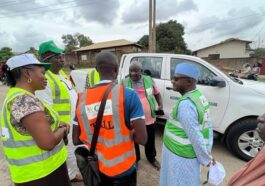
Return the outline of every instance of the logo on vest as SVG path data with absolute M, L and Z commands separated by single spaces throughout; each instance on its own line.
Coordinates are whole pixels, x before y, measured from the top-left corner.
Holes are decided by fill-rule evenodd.
M 99 110 L 100 104 L 102 102 L 98 102 L 93 104 L 87 105 L 85 106 L 86 114 L 88 119 L 91 120 L 96 118 Z M 104 116 L 111 116 L 113 112 L 112 111 L 112 102 L 111 100 L 107 100 L 106 102 L 105 109 L 103 115 Z

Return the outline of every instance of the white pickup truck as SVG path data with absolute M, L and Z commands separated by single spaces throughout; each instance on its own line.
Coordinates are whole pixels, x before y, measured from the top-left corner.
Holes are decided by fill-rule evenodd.
M 244 160 L 248 160 L 254 157 L 262 147 L 264 143 L 259 137 L 256 131 L 257 122 L 256 120 L 257 116 L 265 112 L 265 83 L 254 81 L 237 79 L 226 75 L 221 71 L 207 62 L 197 57 L 185 55 L 170 54 L 154 53 L 134 53 L 123 55 L 120 62 L 119 73 L 118 79 L 120 80 L 129 74 L 129 65 L 133 60 L 142 63 L 143 71 L 144 74 L 149 75 L 153 78 L 161 93 L 163 100 L 165 115 L 164 117 L 158 118 L 158 121 L 165 121 L 176 101 L 181 95 L 171 89 L 172 85 L 170 81 L 174 73 L 175 66 L 180 63 L 191 63 L 197 66 L 200 70 L 200 75 L 197 88 L 201 90 L 208 100 L 210 104 L 210 113 L 213 124 L 214 131 L 222 137 L 230 150 L 237 156 Z M 86 75 L 88 70 L 76 70 L 72 71 L 71 76 L 75 84 L 78 91 L 82 91 L 84 88 Z

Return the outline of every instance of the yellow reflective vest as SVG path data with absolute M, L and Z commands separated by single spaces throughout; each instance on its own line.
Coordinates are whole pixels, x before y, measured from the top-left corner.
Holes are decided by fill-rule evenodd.
M 57 76 L 57 75 L 52 72 L 49 70 L 48 70 L 45 75 L 50 85 L 52 90 L 53 108 L 59 114 L 61 122 L 62 121 L 68 123 L 70 123 L 71 117 L 71 104 L 69 92 L 67 88 L 65 86 L 60 80 Z M 59 74 L 63 76 L 67 79 L 69 79 L 63 70 L 60 70 Z
M 54 171 L 62 165 L 66 161 L 67 155 L 67 151 L 62 140 L 54 149 L 50 151 L 46 151 L 39 148 L 36 143 L 30 135 L 23 135 L 18 132 L 12 125 L 10 121 L 11 115 L 9 108 L 10 103 L 18 96 L 22 95 L 27 94 L 35 96 L 30 93 L 22 89 L 18 88 L 11 88 L 6 95 L 2 110 L 1 124 L 3 148 L 5 156 L 7 160 L 11 175 L 12 181 L 16 183 L 23 183 L 39 179 L 44 177 L 48 175 Z M 53 119 L 53 122 L 50 126 L 51 130 L 54 131 L 58 128 L 59 122 L 59 117 L 57 113 L 51 108 L 47 105 L 42 102 L 43 106 L 47 109 Z

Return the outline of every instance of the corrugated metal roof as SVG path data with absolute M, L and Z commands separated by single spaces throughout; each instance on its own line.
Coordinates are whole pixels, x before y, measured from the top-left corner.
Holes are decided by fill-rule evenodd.
M 124 39 L 119 39 L 121 40 L 115 40 L 111 41 L 103 42 L 96 43 L 85 47 L 81 47 L 81 48 L 74 50 L 77 51 L 83 51 L 99 49 L 105 48 L 109 48 L 121 46 L 131 45 L 135 45 L 141 48 L 144 48 L 141 45 L 134 43 Z

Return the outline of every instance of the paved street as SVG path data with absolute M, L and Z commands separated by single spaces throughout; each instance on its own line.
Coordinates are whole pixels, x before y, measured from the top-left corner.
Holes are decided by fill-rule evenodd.
M 213 151 L 213 155 L 217 161 L 220 161 L 224 166 L 227 172 L 227 176 L 224 184 L 222 185 L 226 185 L 227 182 L 233 173 L 245 164 L 245 162 L 240 160 L 232 155 L 227 149 L 224 144 L 222 144 L 217 140 L 216 139 L 214 144 Z M 148 163 L 144 156 L 144 152 L 143 148 L 141 149 L 142 155 L 142 159 L 139 164 L 138 179 L 138 185 L 141 186 L 155 186 L 159 185 L 159 172 L 153 169 Z M 0 143 L 0 185 L 3 186 L 12 186 L 9 176 L 5 161 L 3 158 L 2 145 L 2 143 Z M 163 127 L 159 126 L 157 127 L 156 142 L 158 158 L 160 160 L 161 155 L 162 135 Z M 0 101 L 2 107 L 3 97 L 7 91 L 7 87 L 0 85 Z M 206 177 L 206 170 L 208 169 L 203 168 L 202 171 L 202 181 L 205 181 Z M 81 184 L 73 184 L 73 186 L 82 186 L 83 184 L 79 183 Z

